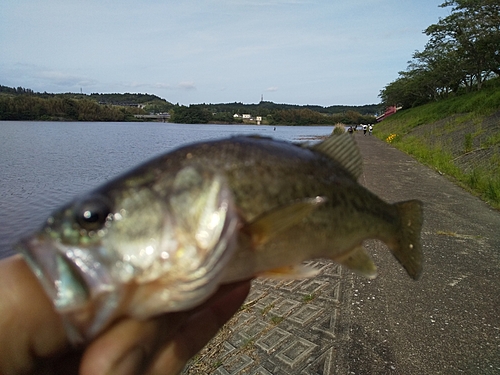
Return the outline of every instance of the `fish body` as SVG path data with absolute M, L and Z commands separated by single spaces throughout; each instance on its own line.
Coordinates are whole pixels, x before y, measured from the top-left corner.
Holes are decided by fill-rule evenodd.
M 316 272 L 300 264 L 304 261 L 317 258 L 331 259 L 366 277 L 376 277 L 376 267 L 361 245 L 364 240 L 374 238 L 384 242 L 413 279 L 419 278 L 422 266 L 420 235 L 422 220 L 422 203 L 416 200 L 392 204 L 386 203 L 357 182 L 362 166 L 361 157 L 352 137 L 347 135 L 333 136 L 315 145 L 299 145 L 256 136 L 242 136 L 184 146 L 141 165 L 54 212 L 39 232 L 21 241 L 19 248 L 67 323 L 69 335 L 75 342 L 92 338 L 119 317 L 126 315 L 142 318 L 165 312 L 189 309 L 203 302 L 222 284 L 259 276 L 286 277 L 307 277 Z

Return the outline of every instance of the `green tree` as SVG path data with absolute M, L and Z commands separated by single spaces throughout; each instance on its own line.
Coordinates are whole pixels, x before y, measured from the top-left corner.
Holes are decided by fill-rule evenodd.
M 384 105 L 402 105 L 406 107 L 412 107 L 474 89 L 481 89 L 484 81 L 500 74 L 500 2 L 496 0 L 448 0 L 440 7 L 453 7 L 450 15 L 442 19 L 436 24 L 431 25 L 423 32 L 431 38 L 423 51 L 416 51 L 408 63 L 407 71 L 399 72 L 399 78 L 384 87 L 379 94 Z
M 449 0 L 442 4 L 441 7 L 453 7 L 450 15 L 442 19 L 436 24 L 431 25 L 423 32 L 430 37 L 430 43 L 454 52 L 464 73 L 463 80 L 467 87 L 480 89 L 484 80 L 490 77 L 492 73 L 500 75 L 500 2 L 496 0 Z
M 172 112 L 171 118 L 171 122 L 177 123 L 194 124 L 204 124 L 209 122 L 212 118 L 211 113 L 206 109 L 196 105 L 190 105 L 189 107 L 183 106 L 175 106 Z

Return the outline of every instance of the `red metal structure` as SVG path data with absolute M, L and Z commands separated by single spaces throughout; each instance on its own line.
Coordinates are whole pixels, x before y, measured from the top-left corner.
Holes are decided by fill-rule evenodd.
M 379 122 L 383 120 L 387 117 L 395 113 L 403 107 L 389 106 L 386 110 L 382 115 L 376 117 L 376 121 Z

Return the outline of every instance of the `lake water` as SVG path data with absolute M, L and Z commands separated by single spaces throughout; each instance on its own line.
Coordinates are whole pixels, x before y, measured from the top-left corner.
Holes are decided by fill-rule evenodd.
M 188 143 L 240 134 L 257 134 L 290 141 L 302 141 L 330 134 L 333 127 L 315 126 L 280 126 L 276 127 L 249 125 L 193 125 L 162 123 L 105 123 L 59 122 L 0 122 L 0 258 L 14 254 L 12 246 L 19 238 L 38 228 L 52 211 L 76 195 L 92 189 L 128 169 L 154 156 Z

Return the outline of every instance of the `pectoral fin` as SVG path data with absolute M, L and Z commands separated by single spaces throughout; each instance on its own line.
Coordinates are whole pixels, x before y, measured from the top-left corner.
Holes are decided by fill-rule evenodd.
M 258 246 L 265 243 L 276 234 L 285 230 L 299 223 L 313 212 L 317 208 L 327 200 L 320 196 L 313 198 L 309 198 L 297 201 L 287 205 L 277 207 L 269 211 L 262 214 L 253 221 L 245 226 L 242 230 L 250 235 L 254 246 Z
M 319 272 L 319 270 L 313 267 L 302 264 L 298 264 L 300 265 L 295 265 L 286 267 L 282 267 L 270 270 L 258 275 L 258 276 L 271 278 L 276 279 L 297 279 L 308 278 L 316 276 Z
M 377 269 L 375 265 L 370 257 L 362 246 L 358 246 L 343 256 L 335 258 L 334 261 L 348 268 L 358 274 L 373 280 L 377 275 Z

